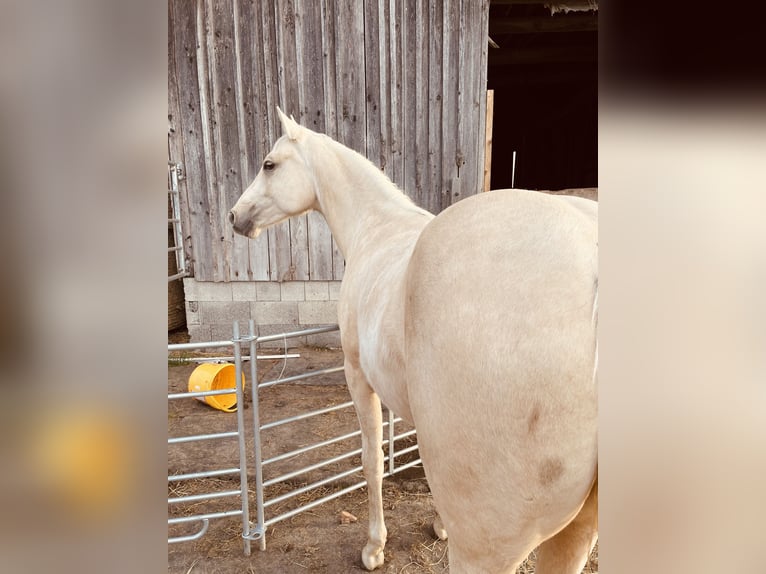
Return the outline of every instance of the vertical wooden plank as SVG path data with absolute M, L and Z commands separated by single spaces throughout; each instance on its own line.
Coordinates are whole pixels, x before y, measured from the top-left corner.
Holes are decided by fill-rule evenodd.
M 443 36 L 442 65 L 443 69 L 442 82 L 442 164 L 441 187 L 439 197 L 439 212 L 451 204 L 457 177 L 458 159 L 457 133 L 458 111 L 458 78 L 460 61 L 459 56 L 459 8 L 460 0 L 445 0 L 443 7 Z
M 325 118 L 325 82 L 324 63 L 326 59 L 323 50 L 323 23 L 322 8 L 320 4 L 311 0 L 296 0 L 296 47 L 299 83 L 300 117 L 301 124 L 321 133 L 326 133 Z M 322 215 L 314 211 L 306 215 L 308 266 L 308 278 L 312 280 L 329 280 L 333 278 L 332 254 L 332 238 L 331 233 Z
M 335 0 L 320 0 L 322 41 L 324 106 L 325 124 L 325 134 L 337 140 L 337 120 L 336 59 L 335 14 Z
M 179 80 L 180 76 L 176 59 L 178 54 L 184 52 L 184 46 L 176 44 L 178 31 L 176 27 L 184 24 L 177 20 L 175 2 L 171 0 L 168 4 L 168 147 L 169 161 L 181 164 L 186 169 L 186 160 L 184 152 L 184 131 L 181 110 L 182 97 L 179 88 Z M 192 261 L 193 251 L 191 230 L 192 226 L 189 214 L 188 177 L 179 180 L 178 186 L 181 208 L 181 227 L 183 234 L 184 255 L 188 261 Z M 191 264 L 188 271 L 194 274 L 194 268 Z
M 197 258 L 197 268 L 201 273 L 197 276 L 198 280 L 209 281 L 222 281 L 222 275 L 220 266 L 221 256 L 219 231 L 216 226 L 218 207 L 213 191 L 217 178 L 215 157 L 215 144 L 211 127 L 211 83 L 209 75 L 210 55 L 212 50 L 210 38 L 212 34 L 207 3 L 198 0 L 195 23 L 195 31 L 197 50 L 196 64 L 197 68 L 197 88 L 199 97 L 200 131 L 202 146 L 202 159 L 206 172 L 205 186 L 200 188 L 199 193 L 205 197 L 199 206 L 204 209 L 204 215 L 197 223 L 196 230 L 206 241 L 209 256 Z
M 428 80 L 428 179 L 429 183 L 426 189 L 426 201 L 424 207 L 433 213 L 439 213 L 441 205 L 440 201 L 442 182 L 442 140 L 442 77 L 443 67 L 442 56 L 443 34 L 443 3 L 437 2 L 431 2 L 429 7 L 428 20 L 429 38 L 428 49 L 429 57 Z
M 494 105 L 494 90 L 487 90 L 486 111 L 485 129 L 484 150 L 484 170 L 482 192 L 490 191 L 491 187 L 491 168 L 492 146 L 493 115 Z
M 366 145 L 365 156 L 379 168 L 384 169 L 385 163 L 382 153 L 383 146 L 381 128 L 381 67 L 378 32 L 378 7 L 377 2 L 364 2 L 364 59 L 365 63 L 364 86 L 365 93 Z
M 483 184 L 483 148 L 486 96 L 486 72 L 482 68 L 482 54 L 486 52 L 487 33 L 485 13 L 488 9 L 487 1 L 471 2 L 464 0 L 461 18 L 461 55 L 464 59 L 461 68 L 459 93 L 462 98 L 459 119 L 459 144 L 464 163 L 460 175 L 460 199 L 480 192 Z
M 185 3 L 174 5 L 174 30 L 176 49 L 176 70 L 178 74 L 180 120 L 185 163 L 187 199 L 182 204 L 182 212 L 186 214 L 189 224 L 185 233 L 190 237 L 192 249 L 191 263 L 195 277 L 202 281 L 212 279 L 212 265 L 213 255 L 208 221 L 209 209 L 207 164 L 203 136 L 205 129 L 202 119 L 203 106 L 198 75 L 199 71 L 198 60 L 204 57 L 204 52 L 197 45 L 197 27 L 199 4 L 190 10 Z
M 266 46 L 270 49 L 264 51 L 266 77 L 267 107 L 270 141 L 270 148 L 281 135 L 281 128 L 276 111 L 278 104 L 287 114 L 292 112 L 286 108 L 283 92 L 283 64 L 284 58 L 281 39 L 284 32 L 282 28 L 284 24 L 280 7 L 281 3 L 273 0 L 268 0 L 261 3 L 263 30 L 267 36 Z M 275 281 L 291 280 L 293 276 L 291 265 L 290 240 L 290 228 L 288 222 L 283 222 L 269 228 L 269 268 L 270 280 Z
M 217 178 L 212 189 L 211 203 L 216 205 L 214 228 L 220 245 L 222 281 L 248 279 L 249 256 L 248 239 L 236 234 L 227 221 L 227 214 L 242 192 L 243 151 L 245 147 L 241 139 L 244 135 L 239 110 L 241 99 L 238 72 L 234 9 L 232 0 L 214 0 L 209 6 L 209 50 L 210 58 L 209 67 L 212 98 L 211 128 L 214 145 L 213 157 L 215 162 Z
M 389 5 L 388 0 L 378 0 L 375 10 L 376 34 L 372 41 L 377 42 L 378 65 L 379 71 L 376 79 L 378 98 L 377 116 L 379 120 L 380 144 L 380 168 L 391 178 L 390 112 L 391 85 L 390 78 L 390 38 L 388 29 L 389 11 Z M 367 20 L 365 22 L 365 31 L 368 27 Z M 369 78 L 369 73 L 365 75 Z
M 391 161 L 389 176 L 399 188 L 405 189 L 404 162 L 404 126 L 403 115 L 404 111 L 403 96 L 404 73 L 403 68 L 403 40 L 404 0 L 390 0 L 388 6 L 388 23 L 390 71 L 390 103 L 388 116 L 390 123 L 390 133 L 389 142 Z
M 276 107 L 279 103 L 277 63 L 277 48 L 275 26 L 276 11 L 275 0 L 267 0 L 255 3 L 254 26 L 255 38 L 254 55 L 254 74 L 257 78 L 256 87 L 261 115 L 258 119 L 258 146 L 256 174 L 263 160 L 280 134 L 280 130 L 276 124 Z M 278 278 L 276 255 L 276 230 L 272 226 L 255 241 L 265 242 L 268 259 L 267 279 L 274 281 Z
M 337 5 L 335 28 L 336 32 L 336 70 L 337 76 L 336 85 L 338 101 L 338 132 L 340 142 L 362 154 L 366 152 L 365 115 L 365 73 L 364 42 L 359 40 L 364 38 L 364 11 L 359 9 L 359 3 L 354 0 L 338 0 Z
M 457 168 L 456 177 L 453 181 L 457 184 L 449 200 L 449 205 L 464 198 L 464 186 L 466 179 L 466 157 L 468 153 L 466 146 L 466 141 L 471 128 L 470 101 L 470 83 L 471 71 L 470 44 L 466 40 L 469 36 L 468 26 L 470 25 L 471 0 L 460 0 L 459 16 L 460 20 L 458 31 L 458 56 L 459 64 L 458 68 L 457 105 L 457 135 L 456 164 Z
M 295 0 L 277 0 L 279 18 L 277 22 L 277 27 L 279 71 L 279 85 L 283 111 L 288 115 L 300 117 L 299 83 L 303 80 L 299 74 L 296 31 L 296 20 L 298 16 L 296 12 Z M 289 271 L 287 275 L 282 274 L 282 280 L 308 280 L 307 220 L 305 216 L 291 218 L 280 226 L 287 228 L 288 232 Z
M 429 0 L 418 0 L 415 22 L 416 46 L 416 81 L 415 85 L 416 101 L 416 146 L 417 150 L 416 163 L 416 204 L 429 210 L 430 167 L 429 142 L 429 41 L 430 34 L 429 23 Z
M 335 81 L 337 136 L 338 141 L 364 155 L 366 149 L 364 73 L 364 42 L 360 42 L 360 38 L 364 38 L 364 11 L 359 9 L 359 3 L 352 0 L 340 0 L 335 3 L 335 10 L 333 26 L 335 31 L 335 67 L 336 77 Z M 333 274 L 336 279 L 342 276 L 345 263 L 336 243 L 334 243 L 333 254 Z
M 241 141 L 241 186 L 244 191 L 256 176 L 265 154 L 263 140 L 265 130 L 264 126 L 265 116 L 263 108 L 265 100 L 261 92 L 263 81 L 263 59 L 258 55 L 265 48 L 261 38 L 260 14 L 253 3 L 235 1 L 235 35 L 237 42 L 235 46 L 238 76 L 238 114 L 240 119 Z M 269 271 L 268 234 L 262 234 L 258 239 L 248 241 L 248 251 L 247 280 L 269 280 Z
M 427 203 L 426 192 L 428 185 L 428 75 L 428 46 L 427 11 L 424 19 L 424 10 L 427 10 L 427 0 L 415 0 L 413 7 L 414 14 L 410 17 L 409 22 L 412 26 L 408 31 L 408 45 L 413 46 L 413 51 L 410 57 L 414 59 L 414 76 L 408 85 L 410 96 L 415 103 L 414 116 L 414 123 L 410 132 L 415 139 L 414 157 L 406 159 L 411 163 L 414 161 L 414 188 L 411 193 L 416 204 L 425 208 Z
M 337 62 L 337 50 L 336 20 L 337 2 L 333 0 L 320 0 L 322 53 L 323 63 L 322 69 L 323 74 L 325 133 L 334 139 L 338 140 L 338 102 L 337 81 L 338 77 Z M 344 258 L 334 238 L 330 239 L 330 254 L 331 260 L 330 267 L 331 279 L 342 280 L 345 266 Z
M 324 66 L 322 30 L 322 13 L 320 4 L 311 0 L 296 0 L 296 51 L 299 83 L 298 84 L 299 108 L 296 118 L 302 125 L 321 133 L 325 133 L 325 111 L 324 106 L 325 98 L 323 65 Z
M 207 197 L 208 204 L 206 224 L 209 230 L 209 237 L 212 256 L 210 262 L 199 262 L 208 267 L 209 280 L 218 281 L 223 281 L 224 271 L 221 266 L 224 258 L 220 237 L 220 225 L 218 221 L 219 205 L 220 200 L 215 192 L 218 182 L 218 164 L 216 160 L 217 146 L 213 124 L 215 118 L 212 74 L 213 51 L 212 6 L 207 2 L 200 2 L 197 17 L 197 37 L 200 53 L 197 61 L 200 98 L 200 110 L 202 121 L 202 137 L 204 149 L 207 175 L 207 187 L 204 191 Z
M 296 27 L 295 0 L 277 0 L 276 5 L 278 10 L 276 23 L 278 70 L 280 96 L 282 103 L 282 109 L 287 115 L 299 116 L 299 108 L 298 75 L 296 45 Z
M 417 49 L 418 32 L 416 28 L 418 5 L 418 0 L 404 0 L 404 15 L 402 27 L 402 49 L 403 75 L 402 104 L 403 108 L 401 116 L 403 120 L 404 190 L 412 200 L 419 204 L 418 186 L 420 182 L 418 176 L 419 166 L 417 132 L 417 119 L 418 115 L 417 104 L 417 66 L 418 62 Z
M 476 68 L 478 72 L 476 97 L 479 105 L 478 114 L 478 134 L 476 145 L 477 160 L 476 165 L 477 178 L 474 193 L 480 193 L 484 188 L 484 169 L 486 157 L 486 151 L 485 138 L 480 137 L 487 134 L 487 107 L 488 103 L 487 90 L 488 39 L 489 9 L 489 0 L 483 0 L 475 4 L 478 11 L 478 29 L 473 39 L 477 44 L 477 56 Z M 491 125 L 489 132 L 491 139 Z

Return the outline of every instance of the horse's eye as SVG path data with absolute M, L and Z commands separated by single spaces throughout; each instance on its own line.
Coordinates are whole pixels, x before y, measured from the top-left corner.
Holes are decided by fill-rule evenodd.
M 270 160 L 266 160 L 263 164 L 263 169 L 269 171 L 274 169 L 275 167 L 275 163 Z

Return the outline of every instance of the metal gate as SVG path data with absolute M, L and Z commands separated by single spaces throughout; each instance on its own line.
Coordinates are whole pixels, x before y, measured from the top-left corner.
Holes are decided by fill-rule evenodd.
M 243 408 L 237 408 L 237 431 L 170 438 L 169 445 L 185 442 L 231 439 L 238 438 L 239 444 L 240 466 L 236 468 L 205 470 L 199 472 L 168 476 L 169 482 L 240 474 L 240 489 L 169 498 L 168 504 L 192 503 L 217 498 L 240 496 L 241 507 L 225 511 L 172 518 L 168 520 L 169 527 L 175 524 L 194 522 L 201 523 L 198 532 L 192 535 L 171 537 L 169 543 L 185 542 L 199 539 L 206 533 L 209 520 L 241 516 L 245 555 L 250 555 L 250 541 L 258 541 L 261 550 L 265 550 L 267 527 L 365 486 L 364 479 L 307 502 L 293 504 L 291 508 L 277 511 L 276 506 L 322 487 L 332 485 L 361 473 L 362 467 L 358 465 L 270 497 L 265 496 L 266 489 L 276 485 L 285 485 L 306 474 L 362 455 L 360 447 L 284 472 L 268 472 L 280 463 L 359 436 L 360 430 L 327 437 L 296 449 L 284 451 L 264 459 L 262 455 L 263 435 L 293 423 L 353 408 L 351 400 L 264 423 L 261 422 L 260 393 L 265 389 L 343 371 L 342 365 L 275 379 L 252 384 L 258 377 L 259 344 L 284 341 L 285 355 L 269 355 L 268 358 L 282 357 L 286 360 L 294 356 L 286 353 L 288 340 L 338 330 L 338 325 L 258 337 L 251 319 L 247 336 L 240 336 L 238 323 L 234 323 L 232 340 L 207 343 L 168 345 L 168 351 L 195 350 L 206 348 L 233 348 L 233 356 L 213 358 L 185 359 L 192 361 L 234 360 L 238 405 L 243 405 L 242 373 L 250 372 L 245 384 L 250 386 L 252 397 L 252 448 L 245 447 L 248 437 Z M 384 408 L 384 440 L 386 471 L 384 476 L 389 476 L 422 463 L 416 455 L 417 443 L 396 450 L 397 443 L 415 436 L 414 428 L 396 434 L 396 425 L 403 420 Z M 169 394 L 169 400 L 232 393 L 228 390 Z M 255 520 L 250 521 L 249 477 L 255 482 Z M 410 453 L 416 458 L 396 466 L 397 459 Z M 241 345 L 249 346 L 249 355 L 242 355 Z M 242 366 L 247 360 L 250 364 L 247 370 Z

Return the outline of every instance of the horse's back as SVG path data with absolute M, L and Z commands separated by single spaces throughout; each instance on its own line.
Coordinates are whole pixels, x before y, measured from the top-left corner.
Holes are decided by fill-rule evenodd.
M 526 553 L 573 518 L 589 491 L 596 467 L 596 426 L 597 400 L 594 376 L 595 333 L 593 312 L 597 275 L 597 230 L 590 206 L 532 192 L 505 189 L 460 201 L 436 217 L 421 234 L 408 267 L 406 322 L 407 383 L 412 413 L 418 430 L 419 442 L 435 501 L 451 540 L 451 552 L 476 555 L 474 560 L 497 572 L 513 565 L 485 551 L 489 547 L 506 548 L 508 557 Z

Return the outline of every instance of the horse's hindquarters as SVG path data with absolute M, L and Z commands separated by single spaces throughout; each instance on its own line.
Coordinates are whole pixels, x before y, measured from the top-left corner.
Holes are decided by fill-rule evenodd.
M 494 192 L 460 202 L 438 216 L 421 234 L 408 270 L 406 321 L 407 385 L 421 451 L 436 504 L 456 553 L 493 571 L 510 568 L 541 541 L 561 529 L 576 514 L 589 492 L 596 466 L 596 430 L 597 398 L 594 378 L 595 329 L 592 321 L 596 276 L 596 231 L 592 221 L 557 199 L 528 192 Z M 487 550 L 502 547 L 501 557 Z

